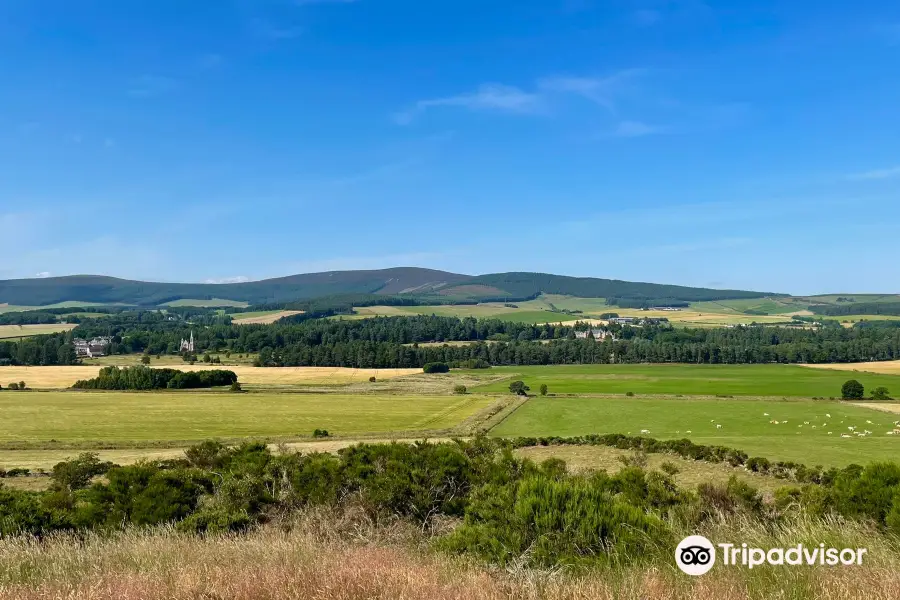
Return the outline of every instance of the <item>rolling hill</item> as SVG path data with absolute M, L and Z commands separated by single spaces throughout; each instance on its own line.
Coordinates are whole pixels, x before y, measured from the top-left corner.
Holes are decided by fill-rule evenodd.
M 399 267 L 379 270 L 336 271 L 295 275 L 251 282 L 222 284 L 143 282 L 96 275 L 81 275 L 35 279 L 0 280 L 0 304 L 42 306 L 64 302 L 109 303 L 145 306 L 156 306 L 183 299 L 204 300 L 219 299 L 252 304 L 278 303 L 329 296 L 357 294 L 401 295 L 440 301 L 526 299 L 544 293 L 600 298 L 605 297 L 665 299 L 683 301 L 721 300 L 773 296 L 768 292 L 721 290 L 593 278 L 582 278 L 540 273 L 502 273 L 473 276 L 415 267 Z

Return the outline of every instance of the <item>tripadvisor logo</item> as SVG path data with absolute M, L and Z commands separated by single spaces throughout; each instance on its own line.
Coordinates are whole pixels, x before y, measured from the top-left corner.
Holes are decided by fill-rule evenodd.
M 686 538 L 679 543 L 675 552 L 676 565 L 686 574 L 697 576 L 707 573 L 716 562 L 716 545 L 722 559 L 722 564 L 726 566 L 743 566 L 750 569 L 762 565 L 802 565 L 839 566 L 862 565 L 863 557 L 867 552 L 867 548 L 826 548 L 824 543 L 811 547 L 805 546 L 801 543 L 788 548 L 774 548 L 766 549 L 751 547 L 745 543 L 738 545 L 730 543 L 722 543 L 715 545 L 704 536 L 694 535 Z

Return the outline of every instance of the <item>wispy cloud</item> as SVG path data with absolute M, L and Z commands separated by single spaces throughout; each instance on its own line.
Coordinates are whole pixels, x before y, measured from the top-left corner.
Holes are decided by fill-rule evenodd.
M 207 279 L 203 281 L 203 283 L 210 284 L 224 284 L 243 283 L 251 281 L 251 277 L 241 275 L 239 276 L 234 276 L 219 278 Z
M 520 114 L 535 114 L 542 111 L 542 100 L 539 94 L 527 92 L 513 86 L 492 83 L 483 85 L 473 92 L 447 97 L 424 100 L 418 102 L 410 108 L 394 115 L 395 122 L 403 125 L 411 123 L 418 116 L 429 109 L 440 107 L 456 107 L 474 111 L 490 111 Z
M 888 168 L 877 169 L 849 175 L 847 178 L 851 180 L 875 180 L 886 179 L 900 176 L 900 166 L 897 166 Z
M 48 271 L 44 271 L 37 273 L 33 276 L 36 278 L 47 278 L 51 277 L 51 273 Z
M 634 80 L 645 73 L 645 69 L 626 69 L 605 77 L 563 76 L 545 78 L 538 81 L 538 87 L 542 92 L 550 94 L 572 94 L 583 97 L 606 108 L 611 112 L 615 113 L 617 99 Z
M 147 74 L 132 79 L 128 84 L 127 92 L 129 96 L 145 98 L 161 96 L 174 90 L 177 86 L 177 81 L 169 77 Z

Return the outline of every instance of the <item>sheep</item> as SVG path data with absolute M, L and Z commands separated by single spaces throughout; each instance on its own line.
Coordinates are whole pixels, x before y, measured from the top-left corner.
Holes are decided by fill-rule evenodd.
M 642 429 L 641 432 L 641 434 L 649 434 L 650 432 L 650 430 L 646 429 Z
M 717 429 L 721 429 L 722 425 L 721 424 L 717 424 L 716 427 Z

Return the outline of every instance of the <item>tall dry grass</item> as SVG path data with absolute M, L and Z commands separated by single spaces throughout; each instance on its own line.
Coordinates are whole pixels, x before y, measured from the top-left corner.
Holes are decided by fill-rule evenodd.
M 501 572 L 433 552 L 419 532 L 399 522 L 376 527 L 357 515 L 310 512 L 288 523 L 270 525 L 248 534 L 202 538 L 175 532 L 172 528 L 127 532 L 111 536 L 57 537 L 42 541 L 27 539 L 0 540 L 0 598 L 31 600 L 283 600 L 292 599 L 363 600 L 498 600 L 502 599 L 671 600 L 807 599 L 840 600 L 851 599 L 884 600 L 900 598 L 900 553 L 895 543 L 875 535 L 866 526 L 837 521 L 802 521 L 788 530 L 740 521 L 723 522 L 703 532 L 714 541 L 741 539 L 764 545 L 840 537 L 842 545 L 864 544 L 874 559 L 863 567 L 754 569 L 716 568 L 705 576 L 693 579 L 678 572 L 667 558 L 658 557 L 644 565 L 576 573 L 564 570 L 539 571 L 515 567 Z

